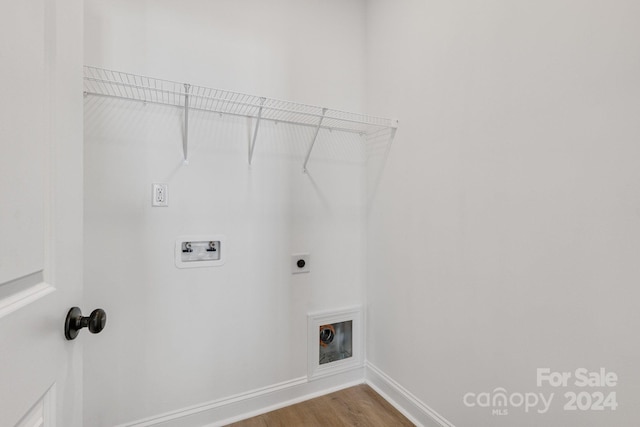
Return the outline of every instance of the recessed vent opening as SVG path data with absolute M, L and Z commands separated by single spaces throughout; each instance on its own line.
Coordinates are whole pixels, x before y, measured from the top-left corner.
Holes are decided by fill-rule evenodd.
M 308 314 L 308 377 L 311 379 L 361 367 L 363 350 L 363 326 L 361 308 L 356 308 L 313 314 Z
M 346 359 L 353 356 L 353 321 L 349 320 L 320 326 L 319 331 L 319 364 L 322 365 L 336 361 Z

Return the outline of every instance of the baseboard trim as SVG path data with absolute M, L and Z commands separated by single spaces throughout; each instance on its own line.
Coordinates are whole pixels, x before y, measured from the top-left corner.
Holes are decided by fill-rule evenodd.
M 418 427 L 456 427 L 374 365 L 367 361 L 365 365 L 343 372 L 309 381 L 306 376 L 298 378 L 216 400 L 119 425 L 116 427 L 152 427 L 156 426 L 169 427 L 220 427 L 317 397 L 360 384 L 366 383 Z
M 455 427 L 454 425 L 407 390 L 374 365 L 367 361 L 365 364 L 365 383 L 373 389 L 417 426 L 422 427 Z
M 224 398 L 188 407 L 128 423 L 122 424 L 116 427 L 150 427 L 154 426 L 171 427 L 218 427 L 249 418 L 336 391 L 364 383 L 364 367 L 358 367 L 349 371 L 309 381 L 306 376 L 298 378 Z

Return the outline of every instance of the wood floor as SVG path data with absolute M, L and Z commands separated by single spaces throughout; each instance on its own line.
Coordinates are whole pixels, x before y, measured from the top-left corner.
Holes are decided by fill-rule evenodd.
M 363 384 L 287 407 L 236 423 L 229 425 L 233 427 L 295 427 L 299 426 L 312 427 L 345 427 L 349 426 L 376 427 L 415 426 L 411 422 L 368 386 Z

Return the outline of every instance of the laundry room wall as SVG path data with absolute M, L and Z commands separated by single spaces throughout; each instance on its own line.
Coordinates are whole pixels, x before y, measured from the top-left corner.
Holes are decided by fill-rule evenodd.
M 635 1 L 564 0 L 524 2 L 502 0 L 444 2 L 415 0 L 397 1 L 373 0 L 367 2 L 368 109 L 400 118 L 398 134 L 390 152 L 368 216 L 368 361 L 411 395 L 459 427 L 540 426 L 627 426 L 639 424 L 640 345 L 638 339 L 640 284 L 640 125 L 640 48 L 639 3 Z M 492 406 L 500 387 L 507 396 L 529 393 L 555 394 L 547 413 L 540 404 L 525 411 L 525 405 Z M 618 376 L 616 386 L 576 387 L 576 369 L 600 372 L 601 368 Z M 572 374 L 566 387 L 537 386 L 537 368 Z M 591 408 L 599 393 L 616 393 L 618 407 Z M 583 392 L 581 407 L 571 411 L 570 394 Z M 477 396 L 487 392 L 490 405 L 478 406 Z
M 252 166 L 247 165 L 247 148 L 250 130 L 246 119 L 192 112 L 189 121 L 189 165 L 182 160 L 182 110 L 88 95 L 85 99 L 85 306 L 107 310 L 108 326 L 99 336 L 85 336 L 85 426 L 113 426 L 187 408 L 303 377 L 307 371 L 307 313 L 360 305 L 363 301 L 365 262 L 365 151 L 360 137 L 321 131 L 305 175 L 301 168 L 314 132 L 268 122 L 261 123 Z M 93 66 L 357 112 L 364 111 L 365 7 L 364 1 L 163 0 L 159 1 L 89 0 L 85 2 L 85 64 Z M 225 234 L 226 263 L 220 267 L 177 269 L 174 263 L 174 243 L 180 235 Z M 291 275 L 291 254 L 306 252 L 311 254 L 311 274 Z M 151 207 L 151 183 L 167 183 L 169 207 Z

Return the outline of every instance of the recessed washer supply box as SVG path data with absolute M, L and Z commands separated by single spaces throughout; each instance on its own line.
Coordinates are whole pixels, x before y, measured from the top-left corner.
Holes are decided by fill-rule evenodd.
M 177 239 L 175 245 L 175 263 L 177 268 L 215 267 L 223 265 L 226 257 L 226 239 L 224 235 L 193 235 L 191 236 L 182 236 Z

